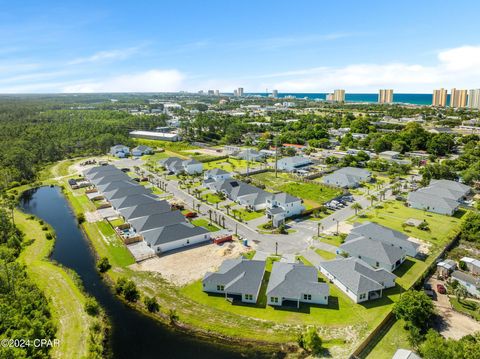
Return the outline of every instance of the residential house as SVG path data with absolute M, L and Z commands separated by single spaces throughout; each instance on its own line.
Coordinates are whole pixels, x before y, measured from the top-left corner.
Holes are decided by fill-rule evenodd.
M 329 292 L 329 288 L 328 284 L 318 282 L 318 273 L 316 268 L 311 266 L 306 266 L 300 263 L 294 263 L 274 262 L 266 291 L 267 301 L 267 305 L 278 306 L 288 305 L 290 302 L 298 308 L 301 303 L 307 303 L 328 305 Z
M 187 222 L 181 222 L 179 223 L 171 224 L 161 227 L 151 229 L 141 232 L 142 236 L 145 241 L 157 254 L 201 243 L 207 242 L 211 239 L 210 232 L 204 228 L 195 226 Z
M 304 169 L 305 167 L 309 166 L 313 163 L 309 158 L 302 156 L 295 156 L 291 157 L 286 157 L 282 158 L 277 161 L 277 169 L 289 172 L 295 172 L 300 169 Z
M 194 159 L 183 160 L 177 157 L 168 157 L 170 158 L 163 159 L 157 162 L 167 170 L 176 174 L 186 173 L 191 175 L 195 174 L 199 174 L 203 172 L 203 164 L 200 162 Z
M 274 195 L 256 187 L 238 180 L 232 179 L 226 179 L 207 184 L 207 187 L 211 189 L 224 194 L 227 198 L 255 211 L 266 208 L 267 204 L 267 199 Z
M 162 213 L 150 214 L 146 216 L 130 219 L 129 222 L 138 234 L 149 230 L 179 223 L 185 222 L 185 218 L 180 211 L 176 210 Z
M 153 149 L 148 146 L 144 145 L 140 145 L 132 149 L 132 155 L 138 157 L 149 154 L 153 153 Z
M 322 178 L 322 182 L 326 184 L 338 187 L 345 188 L 354 188 L 359 186 L 363 182 L 371 182 L 371 173 L 367 170 L 361 168 L 351 167 L 344 167 Z
M 130 207 L 120 209 L 119 212 L 123 216 L 125 220 L 129 220 L 143 217 L 154 214 L 165 213 L 171 211 L 171 206 L 168 202 L 164 200 L 149 202 Z
M 480 275 L 480 260 L 468 257 L 464 257 L 460 259 L 460 262 L 463 262 L 470 273 L 474 275 Z
M 110 153 L 111 155 L 116 157 L 121 158 L 127 157 L 130 153 L 130 149 L 127 146 L 119 144 L 119 145 L 112 146 L 110 149 Z
M 236 154 L 235 157 L 241 159 L 249 161 L 262 162 L 265 158 L 266 157 L 265 153 L 260 152 L 253 149 L 246 149 Z
M 440 277 L 447 278 L 448 278 L 453 271 L 457 269 L 457 263 L 450 259 L 448 259 L 437 263 L 437 273 Z
M 204 172 L 204 180 L 209 180 L 218 181 L 222 180 L 229 179 L 232 177 L 231 173 L 219 168 L 215 168 Z
M 300 215 L 305 209 L 302 199 L 298 198 L 282 192 L 269 197 L 266 200 L 267 212 L 267 217 L 272 220 L 272 224 L 276 227 L 283 223 L 284 223 L 285 219 L 293 216 Z
M 421 359 L 421 357 L 415 353 L 410 350 L 404 349 L 398 349 L 395 353 L 392 359 Z
M 453 215 L 463 201 L 464 201 L 471 191 L 471 187 L 454 181 L 446 180 L 432 180 L 428 186 L 409 193 L 407 198 L 407 202 L 410 207 L 440 214 L 449 215 Z
M 319 267 L 320 271 L 341 290 L 356 303 L 364 302 L 369 300 L 381 298 L 384 289 L 394 287 L 396 276 L 383 268 L 373 268 L 365 262 L 357 258 L 350 257 L 321 262 Z
M 95 175 L 95 178 L 89 179 L 89 180 L 92 185 L 99 186 L 110 183 L 118 181 L 128 181 L 132 179 L 129 176 L 124 173 L 120 171 L 117 171 L 119 172 L 104 174 L 99 174 Z
M 202 280 L 203 291 L 211 293 L 219 293 L 224 294 L 226 298 L 238 299 L 247 303 L 256 303 L 258 298 L 265 270 L 266 261 L 248 260 L 241 257 L 236 259 L 228 259 L 224 261 L 217 272 L 207 272 Z
M 127 197 L 129 196 L 141 194 L 152 194 L 151 190 L 140 185 L 133 185 L 129 187 L 117 188 L 107 192 L 108 191 L 103 191 L 104 197 L 110 201 L 110 200 Z
M 463 272 L 457 270 L 457 271 L 452 272 L 451 277 L 451 281 L 455 280 L 466 289 L 469 294 L 475 297 L 480 297 L 480 279 L 476 277 L 475 277 L 470 274 Z
M 409 237 L 401 232 L 385 227 L 376 223 L 367 221 L 363 223 L 355 223 L 350 233 L 346 238 L 345 242 L 361 237 L 365 237 L 370 239 L 377 240 L 401 249 L 405 251 L 408 256 L 415 257 L 418 255 L 420 246 L 418 243 L 408 240 Z
M 360 259 L 367 263 L 374 268 L 382 268 L 388 271 L 392 272 L 404 262 L 406 253 L 404 250 L 381 241 L 361 236 L 347 241 L 341 245 L 339 247 L 338 253 L 346 253 L 350 256 Z
M 393 161 L 399 159 L 400 153 L 401 152 L 393 151 L 382 151 L 384 152 L 380 152 L 378 155 L 379 158 L 384 159 L 388 161 Z
M 139 194 L 126 197 L 110 200 L 110 202 L 113 208 L 118 211 L 119 210 L 125 208 L 137 206 L 145 203 L 149 203 L 158 200 L 158 197 L 153 194 Z

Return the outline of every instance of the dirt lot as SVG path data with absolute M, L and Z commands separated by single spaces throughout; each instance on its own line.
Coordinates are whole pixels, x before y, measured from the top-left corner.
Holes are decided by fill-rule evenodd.
M 160 273 L 165 278 L 177 285 L 183 285 L 202 278 L 206 272 L 216 270 L 225 259 L 238 257 L 242 253 L 248 251 L 240 242 L 228 242 L 221 245 L 210 244 L 150 259 L 131 266 L 132 269 L 143 271 L 152 271 Z
M 471 334 L 477 331 L 480 331 L 480 323 L 473 319 L 452 309 L 447 295 L 439 294 L 436 290 L 437 283 L 445 284 L 437 279 L 431 278 L 429 281 L 436 294 L 436 299 L 434 303 L 440 318 L 435 324 L 436 329 L 438 330 L 440 334 L 447 338 L 451 338 L 457 340 L 466 335 Z

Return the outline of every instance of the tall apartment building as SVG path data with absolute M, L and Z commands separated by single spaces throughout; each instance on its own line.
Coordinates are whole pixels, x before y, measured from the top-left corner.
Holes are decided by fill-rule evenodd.
M 272 97 L 274 98 L 278 98 L 278 90 L 272 90 Z
M 393 89 L 380 89 L 379 91 L 378 102 L 382 104 L 388 104 L 393 102 Z
M 480 89 L 471 89 L 473 90 L 469 90 L 467 106 L 469 108 L 476 109 L 480 109 Z
M 244 91 L 243 87 L 239 87 L 237 90 L 237 94 L 240 98 L 241 97 L 244 95 Z
M 451 90 L 450 101 L 450 107 L 455 108 L 461 108 L 466 107 L 467 101 L 467 90 L 461 90 L 454 88 Z
M 441 89 L 437 89 L 433 91 L 432 105 L 438 107 L 445 107 L 447 102 L 447 90 L 442 88 Z
M 343 89 L 336 89 L 335 91 L 334 89 L 333 100 L 335 102 L 345 102 L 345 90 Z
M 220 93 L 218 89 L 216 90 L 215 91 L 215 96 L 220 96 Z

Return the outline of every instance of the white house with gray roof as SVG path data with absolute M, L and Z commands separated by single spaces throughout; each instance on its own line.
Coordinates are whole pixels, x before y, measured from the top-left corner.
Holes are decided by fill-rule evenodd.
M 210 241 L 211 237 L 209 231 L 202 227 L 198 227 L 186 222 L 179 222 L 181 223 L 171 224 L 161 227 L 150 229 L 142 232 L 143 239 L 157 254 L 185 247 Z
M 131 152 L 133 156 L 139 157 L 140 156 L 149 154 L 153 153 L 153 151 L 151 147 L 144 145 L 140 145 L 134 148 L 133 148 Z
M 271 219 L 274 226 L 277 227 L 282 223 L 284 223 L 285 219 L 293 216 L 300 215 L 305 209 L 302 199 L 293 196 L 283 192 L 280 192 L 266 199 L 266 204 L 267 208 L 266 213 L 268 218 Z
M 306 167 L 312 164 L 313 163 L 309 158 L 302 156 L 293 156 L 291 157 L 286 157 L 282 158 L 277 161 L 277 169 L 289 172 L 294 172 L 298 170 Z
M 471 187 L 468 186 L 455 181 L 445 180 L 432 180 L 428 186 L 409 193 L 407 198 L 407 202 L 410 207 L 440 214 L 449 215 L 453 215 L 460 205 L 466 198 L 471 191 Z
M 457 270 L 452 272 L 450 279 L 451 281 L 455 280 L 466 289 L 469 294 L 475 297 L 480 297 L 480 279 L 467 273 Z
M 408 240 L 409 237 L 401 232 L 385 227 L 374 222 L 367 222 L 361 223 L 355 223 L 347 238 L 346 236 L 345 242 L 356 239 L 360 237 L 364 237 L 375 240 L 384 242 L 385 243 L 404 250 L 408 256 L 415 257 L 419 252 L 420 245 L 412 241 Z
M 350 257 L 337 259 L 330 261 L 321 262 L 319 266 L 320 271 L 341 290 L 356 303 L 364 302 L 370 300 L 381 298 L 383 294 L 383 289 L 394 287 L 396 276 L 383 268 L 373 268 L 365 262 L 357 258 Z
M 129 147 L 124 145 L 118 144 L 119 145 L 112 146 L 110 149 L 110 154 L 118 158 L 123 158 L 128 156 L 130 152 L 130 151 Z
M 176 174 L 186 173 L 191 175 L 195 174 L 199 174 L 203 172 L 203 164 L 197 160 L 193 159 L 184 160 L 177 157 L 168 157 L 170 158 L 163 159 L 158 161 L 158 164 L 165 168 L 168 171 L 172 172 Z
M 323 177 L 322 182 L 328 185 L 334 186 L 342 188 L 354 188 L 359 186 L 363 182 L 371 182 L 371 172 L 365 169 L 353 167 L 344 167 L 330 174 Z
M 252 260 L 248 260 L 244 258 L 239 258 L 235 259 L 227 259 L 222 263 L 217 272 L 207 272 L 202 280 L 203 292 L 224 294 L 226 298 L 236 298 L 247 303 L 255 303 L 257 302 L 264 275 L 266 263 L 265 261 Z
M 328 305 L 329 291 L 329 287 L 327 283 L 322 283 L 318 282 L 318 273 L 316 268 L 311 266 L 306 266 L 300 263 L 294 263 L 274 262 L 266 291 L 268 305 L 277 306 L 281 306 L 290 303 L 294 304 L 298 309 L 301 303 L 308 303 Z
M 229 179 L 232 177 L 231 173 L 219 168 L 214 168 L 212 169 L 204 172 L 204 181 L 209 181 L 207 180 L 214 181 L 219 181 Z
M 249 161 L 261 162 L 262 161 L 266 158 L 266 154 L 253 149 L 247 149 L 233 155 L 237 158 Z
M 463 262 L 467 268 L 470 273 L 476 275 L 480 275 L 480 260 L 468 257 L 464 257 L 460 259 L 460 262 Z
M 367 263 L 374 268 L 382 268 L 388 271 L 392 272 L 404 262 L 406 254 L 405 250 L 401 249 L 390 244 L 386 244 L 385 242 L 361 236 L 347 241 L 339 246 L 338 253 L 345 253 L 352 257 L 360 259 Z

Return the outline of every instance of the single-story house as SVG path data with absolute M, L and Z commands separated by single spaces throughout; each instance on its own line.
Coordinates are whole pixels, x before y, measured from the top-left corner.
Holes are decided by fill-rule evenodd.
M 337 259 L 330 261 L 321 262 L 319 268 L 322 273 L 356 303 L 364 302 L 369 300 L 381 298 L 384 289 L 394 287 L 396 276 L 383 268 L 373 268 L 365 262 L 357 258 L 350 257 Z
M 204 277 L 202 283 L 203 291 L 211 293 L 219 293 L 224 294 L 226 298 L 237 298 L 246 303 L 256 303 L 257 301 L 264 274 L 266 263 L 265 261 L 249 260 L 241 258 L 235 259 L 227 259 L 222 263 L 217 272 L 207 272 Z
M 474 275 L 480 275 L 480 260 L 468 257 L 464 257 L 460 259 L 460 262 L 466 263 L 465 264 L 469 272 Z
M 144 145 L 140 145 L 132 149 L 132 155 L 137 157 L 153 153 L 153 149 L 148 146 Z
M 109 200 L 126 197 L 139 194 L 152 194 L 151 190 L 141 185 L 133 185 L 129 187 L 117 188 L 107 192 L 108 191 L 103 191 L 104 197 Z
M 407 198 L 407 202 L 410 207 L 440 214 L 453 215 L 460 205 L 466 198 L 471 191 L 471 187 L 468 186 L 455 181 L 445 180 L 432 180 L 428 186 L 409 193 Z
M 404 262 L 406 254 L 405 250 L 399 248 L 385 243 L 381 241 L 361 236 L 347 241 L 339 246 L 338 253 L 347 253 L 350 257 L 355 257 L 362 260 L 375 268 L 382 268 L 388 271 L 392 272 Z
M 388 161 L 392 161 L 398 159 L 400 155 L 400 152 L 394 151 L 383 151 L 378 154 L 379 158 L 384 159 Z
M 452 272 L 451 277 L 451 281 L 455 280 L 466 289 L 469 294 L 475 297 L 480 297 L 480 279 L 471 275 L 467 273 L 463 272 L 457 270 L 457 271 Z
M 328 284 L 318 282 L 318 273 L 316 268 L 311 266 L 306 266 L 300 263 L 294 263 L 274 262 L 266 291 L 267 301 L 267 305 L 278 306 L 286 305 L 291 302 L 298 308 L 301 302 L 317 304 L 328 305 L 329 292 L 329 288 Z
M 408 236 L 398 231 L 383 226 L 376 223 L 367 221 L 363 223 L 355 223 L 351 231 L 344 241 L 347 242 L 362 236 L 371 239 L 378 240 L 404 250 L 408 256 L 415 257 L 419 252 L 420 245 L 412 241 L 408 240 Z
M 123 172 L 119 171 L 119 172 L 104 174 L 98 174 L 94 176 L 97 178 L 89 179 L 90 183 L 96 186 L 100 186 L 106 184 L 118 181 L 127 181 L 131 180 L 131 178 Z
M 171 206 L 168 202 L 164 200 L 159 200 L 161 201 L 157 201 L 145 203 L 131 207 L 123 208 L 119 210 L 120 214 L 124 217 L 125 220 L 129 220 L 147 216 L 160 213 L 165 213 L 171 211 Z
M 159 165 L 163 166 L 167 170 L 176 174 L 185 173 L 192 175 L 193 174 L 198 174 L 203 172 L 203 164 L 195 159 L 184 160 L 177 157 L 170 157 L 165 159 L 158 161 Z
M 266 156 L 266 154 L 255 150 L 253 149 L 246 149 L 236 154 L 235 157 L 241 159 L 245 160 L 250 161 L 260 162 L 264 160 Z
M 141 204 L 153 202 L 158 200 L 158 197 L 153 194 L 136 194 L 138 195 L 134 195 L 117 199 L 114 199 L 110 201 L 110 202 L 112 206 L 115 210 L 119 210 L 123 208 L 126 208 L 141 205 Z
M 128 188 L 132 186 L 136 186 L 140 185 L 138 183 L 133 181 L 134 180 L 118 180 L 120 181 L 115 181 L 98 185 L 96 186 L 99 191 L 102 192 L 109 192 L 117 189 L 124 188 Z
M 438 275 L 444 278 L 448 278 L 453 271 L 457 269 L 457 263 L 450 259 L 448 259 L 437 263 L 437 271 Z
M 209 241 L 211 239 L 210 232 L 204 228 L 195 226 L 187 222 L 178 223 L 143 231 L 141 234 L 145 242 L 158 254 L 192 245 Z
M 127 146 L 119 144 L 119 145 L 112 146 L 110 149 L 110 153 L 111 155 L 116 157 L 121 158 L 127 157 L 130 153 L 130 149 Z
M 129 222 L 138 234 L 149 230 L 166 226 L 184 222 L 186 221 L 185 218 L 179 210 L 161 213 L 151 214 L 146 216 L 130 219 Z
M 323 177 L 322 180 L 323 183 L 334 186 L 344 188 L 354 188 L 359 186 L 363 182 L 371 182 L 371 175 L 370 171 L 361 168 L 351 167 L 344 167 L 330 174 Z
M 289 172 L 294 172 L 298 170 L 306 167 L 312 164 L 313 163 L 309 158 L 302 156 L 294 156 L 292 157 L 286 157 L 282 158 L 277 161 L 277 169 Z
M 231 173 L 219 168 L 215 168 L 204 172 L 204 180 L 209 180 L 218 181 L 228 179 L 232 177 Z

